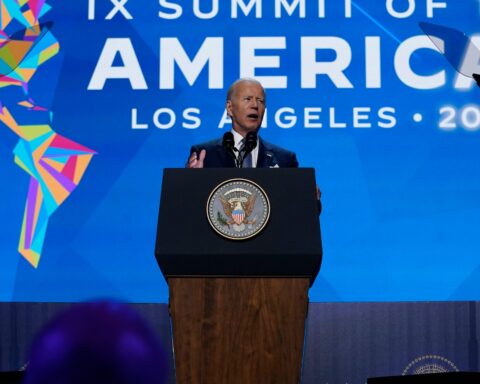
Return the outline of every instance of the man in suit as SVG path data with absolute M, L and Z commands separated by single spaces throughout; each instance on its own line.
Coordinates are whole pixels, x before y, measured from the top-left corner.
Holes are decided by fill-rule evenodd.
M 241 152 L 243 145 L 242 141 L 249 132 L 258 132 L 264 116 L 266 101 L 264 88 L 257 80 L 245 78 L 235 81 L 230 87 L 227 93 L 226 110 L 232 121 L 232 132 L 237 153 Z M 243 167 L 298 167 L 298 162 L 295 153 L 269 143 L 257 136 L 257 145 L 249 155 L 243 160 Z M 232 155 L 224 148 L 222 138 L 197 145 L 191 147 L 190 156 L 185 167 L 192 168 L 217 167 L 235 167 L 235 161 Z

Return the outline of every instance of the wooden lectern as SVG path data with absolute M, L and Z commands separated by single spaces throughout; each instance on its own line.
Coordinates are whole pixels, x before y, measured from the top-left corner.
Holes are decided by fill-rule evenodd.
M 164 174 L 155 255 L 169 286 L 176 376 L 176 383 L 234 384 L 300 383 L 301 374 L 304 328 L 308 305 L 308 289 L 319 270 L 322 252 L 314 173 L 314 169 L 165 169 Z M 214 188 L 224 181 L 237 178 L 247 179 L 259 185 L 266 193 L 270 202 L 271 213 L 267 226 L 257 235 L 247 240 L 229 240 L 216 233 L 209 224 L 206 212 L 207 201 Z

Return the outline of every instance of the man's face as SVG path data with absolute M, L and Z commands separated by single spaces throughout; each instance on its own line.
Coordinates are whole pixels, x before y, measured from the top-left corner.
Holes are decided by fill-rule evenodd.
M 248 132 L 257 131 L 262 122 L 265 110 L 265 94 L 262 86 L 256 82 L 242 81 L 237 84 L 234 89 L 231 100 L 227 100 L 226 106 L 228 115 L 231 117 L 234 131 L 235 130 L 243 136 L 245 136 Z

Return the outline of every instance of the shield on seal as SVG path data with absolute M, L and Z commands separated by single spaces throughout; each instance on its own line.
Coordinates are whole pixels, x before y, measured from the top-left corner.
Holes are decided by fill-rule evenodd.
M 235 207 L 235 208 L 232 212 L 232 217 L 234 221 L 237 225 L 239 225 L 244 221 L 245 217 L 245 212 L 239 203 L 240 207 L 241 208 Z

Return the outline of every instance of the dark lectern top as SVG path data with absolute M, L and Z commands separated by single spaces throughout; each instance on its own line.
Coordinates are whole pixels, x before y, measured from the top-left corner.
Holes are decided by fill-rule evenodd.
M 155 254 L 160 267 L 165 277 L 180 276 L 300 276 L 309 277 L 312 283 L 320 268 L 322 250 L 318 212 L 318 206 L 316 198 L 314 170 L 309 168 L 244 169 L 226 168 L 211 168 L 207 169 L 164 169 Z M 212 191 L 222 182 L 236 178 L 248 179 L 259 185 L 266 193 L 270 202 L 271 212 L 267 226 L 257 235 L 247 240 L 229 240 L 216 233 L 208 222 L 206 211 L 207 201 Z

